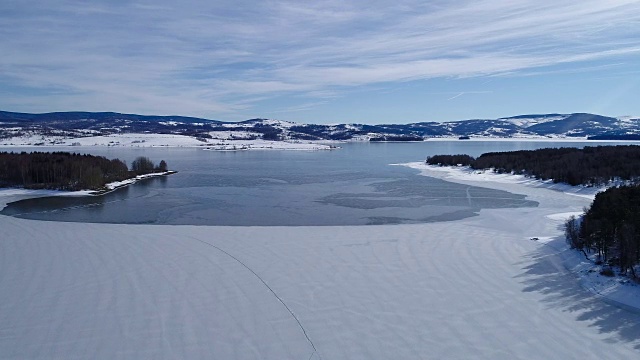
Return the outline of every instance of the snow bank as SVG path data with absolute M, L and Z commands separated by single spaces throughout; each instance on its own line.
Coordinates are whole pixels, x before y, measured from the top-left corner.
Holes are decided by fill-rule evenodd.
M 4 358 L 48 359 L 53 358 L 136 359 L 144 358 L 297 359 L 465 359 L 638 358 L 640 345 L 640 316 L 584 290 L 562 263 L 567 253 L 551 239 L 561 242 L 561 214 L 578 212 L 590 199 L 522 184 L 457 180 L 463 183 L 517 189 L 539 203 L 538 207 L 481 210 L 480 215 L 458 221 L 415 225 L 332 227 L 225 227 L 95 224 L 34 221 L 0 216 L 0 352 Z
M 631 283 L 624 277 L 609 277 L 600 275 L 600 268 L 591 261 L 584 258 L 580 252 L 569 249 L 562 235 L 562 226 L 569 217 L 583 215 L 582 210 L 547 214 L 545 217 L 557 225 L 560 230 L 558 236 L 531 236 L 540 243 L 552 245 L 558 252 L 562 253 L 563 265 L 578 278 L 579 282 L 588 290 L 608 301 L 617 305 L 640 312 L 640 287 Z M 423 175 L 435 177 L 450 181 L 527 194 L 532 200 L 541 195 L 533 189 L 547 189 L 566 195 L 577 196 L 592 200 L 598 192 L 603 191 L 607 187 L 595 187 L 573 186 L 561 183 L 556 185 L 551 181 L 542 181 L 520 175 L 499 174 L 489 170 L 481 171 L 473 170 L 468 167 L 443 167 L 431 165 L 420 162 L 399 164 L 420 170 Z M 543 202 L 549 203 L 548 199 L 542 199 Z
M 154 177 L 164 176 L 176 173 L 175 171 L 167 171 L 163 172 L 158 172 L 140 175 L 138 175 L 130 179 L 127 179 L 122 181 L 118 181 L 106 184 L 105 188 L 109 190 L 113 190 L 121 187 L 126 186 L 133 184 L 138 181 Z
M 637 284 L 632 283 L 628 278 L 619 276 L 610 277 L 600 274 L 602 266 L 595 266 L 593 260 L 588 260 L 580 253 L 576 251 L 563 252 L 563 265 L 570 271 L 575 274 L 578 280 L 583 287 L 602 298 L 603 302 L 604 301 L 633 312 L 640 313 L 640 290 Z M 558 242 L 556 247 L 565 247 L 565 244 Z
M 491 170 L 474 170 L 466 166 L 456 167 L 429 165 L 423 162 L 414 162 L 403 164 L 392 164 L 413 168 L 421 171 L 423 175 L 442 179 L 455 182 L 467 182 L 482 183 L 484 187 L 503 189 L 505 185 L 511 185 L 510 188 L 522 192 L 522 186 L 530 188 L 542 188 L 557 191 L 566 194 L 584 197 L 592 200 L 598 192 L 605 190 L 606 186 L 600 187 L 574 186 L 563 183 L 554 183 L 550 180 L 543 181 L 522 175 L 504 174 L 495 173 Z

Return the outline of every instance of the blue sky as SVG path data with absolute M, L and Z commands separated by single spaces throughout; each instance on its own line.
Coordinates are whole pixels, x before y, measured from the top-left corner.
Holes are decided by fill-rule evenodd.
M 194 116 L 231 121 L 260 117 L 311 123 L 401 123 L 502 117 L 520 114 L 588 112 L 611 116 L 640 115 L 640 1 L 608 0 L 403 1 L 217 1 L 53 1 L 5 0 L 0 3 L 0 110 L 38 112 L 82 110 Z

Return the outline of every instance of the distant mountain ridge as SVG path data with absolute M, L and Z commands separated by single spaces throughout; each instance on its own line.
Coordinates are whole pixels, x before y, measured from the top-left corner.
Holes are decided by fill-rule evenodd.
M 405 124 L 382 124 L 378 125 L 356 124 L 304 124 L 272 119 L 252 119 L 239 122 L 228 122 L 191 117 L 126 114 L 111 112 L 60 112 L 35 114 L 0 111 L 0 139 L 31 135 L 78 137 L 130 133 L 178 134 L 201 138 L 288 140 L 345 140 L 386 141 L 421 140 L 436 137 L 478 137 L 501 138 L 554 137 L 562 138 L 581 137 L 640 137 L 640 117 L 623 117 L 617 118 L 587 113 L 522 115 L 493 119 L 476 119 L 442 122 L 424 122 Z

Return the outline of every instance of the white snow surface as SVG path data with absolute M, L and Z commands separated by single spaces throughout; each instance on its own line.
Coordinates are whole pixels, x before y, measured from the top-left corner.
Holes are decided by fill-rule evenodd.
M 317 142 L 307 141 L 279 141 L 257 140 L 217 140 L 206 147 L 205 150 L 216 151 L 254 150 L 305 150 L 309 151 L 320 150 L 328 150 L 337 148 L 337 146 L 330 144 L 330 141 Z
M 640 116 L 634 116 L 628 115 L 626 116 L 621 116 L 617 117 L 617 119 L 623 122 L 635 122 L 640 121 Z
M 166 134 L 138 134 L 128 133 L 103 136 L 93 136 L 77 138 L 30 136 L 14 137 L 0 140 L 0 146 L 8 147 L 15 146 L 31 146 L 37 144 L 49 146 L 104 146 L 127 147 L 198 147 L 227 150 L 234 147 L 256 150 L 327 150 L 333 148 L 325 142 L 301 141 L 271 141 L 259 139 L 253 140 L 233 140 L 224 138 L 200 139 L 184 135 Z M 231 132 L 228 134 L 240 137 L 248 137 L 251 132 Z M 221 137 L 220 133 L 212 132 L 213 137 Z
M 526 194 L 531 197 L 531 189 L 548 189 L 566 195 L 582 197 L 592 201 L 597 193 L 605 190 L 607 186 L 597 187 L 573 186 L 563 183 L 554 183 L 550 181 L 542 181 L 521 175 L 497 174 L 490 170 L 479 171 L 464 167 L 444 167 L 429 165 L 421 162 L 398 164 L 421 170 L 423 175 L 435 177 L 450 181 L 486 187 L 518 193 Z M 593 259 L 587 260 L 577 251 L 568 249 L 568 247 L 563 241 L 562 232 L 559 236 L 554 237 L 544 236 L 532 236 L 537 242 L 547 243 L 555 249 L 562 252 L 562 262 L 566 269 L 572 272 L 586 289 L 604 298 L 604 300 L 640 313 L 640 286 L 631 284 L 628 279 L 621 277 L 607 277 L 599 274 L 601 267 L 595 265 Z M 546 218 L 557 223 L 560 229 L 565 221 L 571 216 L 578 217 L 583 214 L 582 208 L 581 210 L 548 214 Z
M 135 176 L 133 178 L 120 181 L 112 182 L 105 185 L 105 189 L 111 190 L 126 186 L 133 184 L 138 181 L 149 178 L 161 176 L 168 175 L 172 173 L 170 170 L 165 172 L 157 172 Z M 76 192 L 67 192 L 72 194 Z
M 560 115 L 558 116 L 551 116 L 545 117 L 545 116 L 534 118 L 529 117 L 513 118 L 500 118 L 499 120 L 510 122 L 518 126 L 526 128 L 535 125 L 553 121 L 562 120 L 568 117 L 570 115 Z
M 562 219 L 589 204 L 590 199 L 516 181 L 473 180 L 426 168 L 423 172 L 465 184 L 493 187 L 526 195 L 539 207 L 482 210 L 478 216 L 457 221 L 412 225 L 324 227 L 226 227 L 98 224 L 36 221 L 0 216 L 0 356 L 9 359 L 195 359 L 204 358 L 227 359 L 573 359 L 581 358 L 634 359 L 640 355 L 640 312 L 629 306 L 611 301 L 610 293 L 589 291 L 582 287 L 571 262 L 580 260 L 565 246 L 560 228 Z M 0 204 L 30 194 L 0 191 Z
M 437 166 L 429 165 L 423 162 L 414 162 L 403 164 L 392 164 L 405 166 L 420 170 L 423 175 L 442 179 L 455 182 L 472 182 L 477 185 L 481 182 L 483 187 L 495 188 L 501 190 L 511 191 L 517 193 L 522 193 L 523 189 L 530 188 L 542 188 L 557 191 L 566 194 L 584 197 L 592 200 L 597 193 L 605 190 L 606 186 L 597 187 L 579 186 L 574 186 L 564 183 L 555 183 L 551 180 L 544 181 L 522 175 L 518 175 L 503 173 L 496 173 L 491 170 L 474 170 L 465 166 L 452 167 L 446 166 Z

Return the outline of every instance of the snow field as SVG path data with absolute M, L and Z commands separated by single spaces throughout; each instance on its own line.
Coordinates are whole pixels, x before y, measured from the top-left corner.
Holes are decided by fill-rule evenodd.
M 196 147 L 209 148 L 209 150 L 228 150 L 234 148 L 241 148 L 257 150 L 327 150 L 332 148 L 324 142 L 296 141 L 271 141 L 258 139 L 254 140 L 237 140 L 213 138 L 200 140 L 189 136 L 169 134 L 115 134 L 104 136 L 93 136 L 77 138 L 31 136 L 17 137 L 0 140 L 0 146 L 31 146 L 37 144 L 49 146 L 77 146 L 81 147 L 102 146 L 129 147 Z
M 588 198 L 516 183 L 478 182 L 456 179 L 464 184 L 493 186 L 529 196 L 539 207 L 482 210 L 478 216 L 458 221 L 411 225 L 328 227 L 228 227 L 94 224 L 33 221 L 0 216 L 0 354 L 7 358 L 47 359 L 52 358 L 142 359 L 187 358 L 254 359 L 537 359 L 597 358 L 632 359 L 640 354 L 640 316 L 585 290 L 567 268 L 560 227 L 564 215 L 577 212 L 590 202 Z

